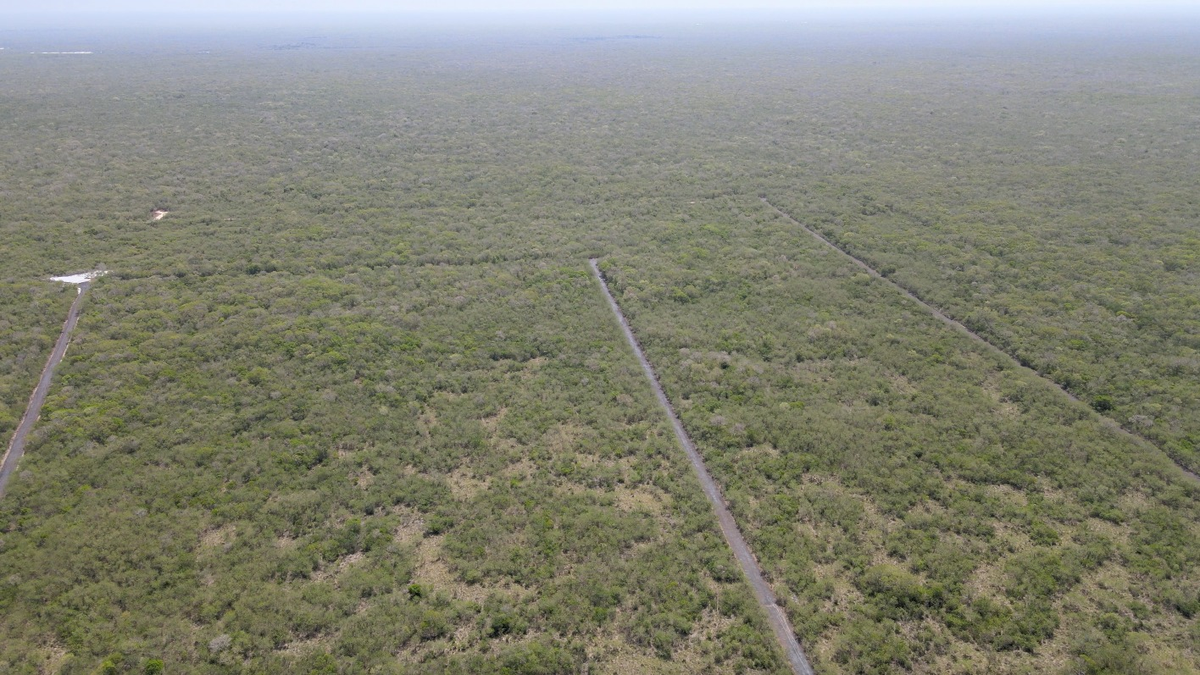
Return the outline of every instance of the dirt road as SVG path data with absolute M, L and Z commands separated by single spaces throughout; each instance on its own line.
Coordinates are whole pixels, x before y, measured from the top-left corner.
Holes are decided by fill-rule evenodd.
M 718 488 L 660 385 L 659 381 L 599 270 L 596 259 L 590 259 L 591 268 L 631 347 L 639 360 L 660 404 L 668 415 L 677 437 L 684 449 L 700 481 L 703 490 L 715 510 L 721 531 L 735 555 L 786 656 L 791 669 L 798 675 L 813 675 L 813 671 L 801 647 L 796 639 L 791 625 L 763 576 L 757 561 L 741 534 Z
M 4 495 L 10 475 L 14 472 L 23 454 L 27 435 L 37 421 L 51 382 L 54 370 L 64 356 L 68 346 L 70 335 L 76 325 L 83 297 L 90 284 L 86 283 L 79 284 L 77 296 L 71 306 L 65 323 L 55 346 L 43 370 L 22 418 L 0 463 L 0 498 Z
M 818 232 L 805 225 L 774 205 L 765 198 L 761 198 L 762 202 L 784 218 L 845 257 L 872 276 L 889 284 L 942 322 L 1006 357 L 1018 367 L 1052 385 L 1073 401 L 1081 402 L 1078 397 L 1054 380 L 1021 363 L 1019 359 L 992 343 L 963 324 L 952 318 L 936 307 L 925 301 L 911 291 L 892 280 L 884 276 L 866 263 L 843 249 Z M 1111 418 L 1097 413 L 1104 424 L 1116 432 L 1136 442 L 1163 451 L 1159 447 L 1144 437 L 1127 429 Z M 1173 458 L 1167 455 L 1184 474 L 1192 480 L 1200 482 L 1200 476 Z

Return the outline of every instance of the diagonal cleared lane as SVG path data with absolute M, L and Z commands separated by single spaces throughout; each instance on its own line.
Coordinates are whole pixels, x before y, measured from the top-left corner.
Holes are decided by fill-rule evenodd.
M 762 196 L 762 202 L 782 217 L 846 258 L 871 276 L 888 284 L 942 322 L 1008 359 L 1017 368 L 1033 375 L 1056 388 L 1072 401 L 1086 406 L 1091 414 L 1097 415 L 1108 428 L 1134 442 L 1161 452 L 1176 465 L 1189 480 L 1200 482 L 1200 476 L 1150 440 L 1126 428 L 1114 419 L 1094 411 L 1063 385 L 1021 362 L 1019 358 L 1003 349 L 950 316 L 946 312 L 921 298 L 917 294 L 876 270 L 866 262 L 856 257 L 822 234 L 800 222 Z
M 48 391 L 55 368 L 64 356 L 68 346 L 71 333 L 76 325 L 83 297 L 90 284 L 84 282 L 79 285 L 78 293 L 70 308 L 67 319 L 54 348 L 43 370 L 22 418 L 11 439 L 8 447 L 0 463 L 0 499 L 4 496 L 8 480 L 16 468 L 23 454 L 27 435 L 37 420 Z
M 597 258 L 588 260 L 594 276 L 598 280 L 608 302 L 618 320 L 627 340 L 637 357 L 651 385 L 660 404 L 669 417 L 677 438 L 684 449 L 699 479 L 705 494 L 715 510 L 721 531 L 736 557 L 786 656 L 789 665 L 796 675 L 813 675 L 813 671 L 782 608 L 777 604 L 774 594 L 764 578 L 758 563 L 741 534 L 732 515 L 726 505 L 723 497 L 668 399 L 624 316 L 598 268 Z

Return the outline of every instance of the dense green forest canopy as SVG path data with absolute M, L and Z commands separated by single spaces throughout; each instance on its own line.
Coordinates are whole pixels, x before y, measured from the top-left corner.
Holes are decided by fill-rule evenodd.
M 1193 189 L 1200 171 L 1200 25 L 1197 21 L 1047 24 L 848 21 L 821 16 L 762 24 L 577 24 L 557 26 L 325 26 L 321 28 L 0 31 L 0 441 L 7 443 L 75 292 L 46 278 L 104 267 L 0 513 L 0 671 L 23 673 L 164 672 L 784 672 L 784 661 L 586 264 L 596 256 L 819 672 L 1195 672 L 1200 669 L 1200 489 L 1171 462 L 1200 467 L 1200 199 Z M 883 281 L 869 277 L 763 204 L 763 196 L 1083 400 L 942 325 Z

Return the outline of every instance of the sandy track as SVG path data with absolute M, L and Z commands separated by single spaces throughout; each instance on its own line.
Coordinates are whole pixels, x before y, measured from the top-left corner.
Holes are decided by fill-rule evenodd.
M 27 435 L 37 420 L 49 388 L 55 367 L 60 363 L 68 347 L 70 335 L 76 325 L 83 297 L 90 284 L 85 282 L 79 284 L 77 297 L 72 303 L 65 323 L 55 346 L 43 370 L 22 418 L 14 433 L 7 449 L 0 463 L 0 498 L 4 495 L 10 475 L 14 472 L 23 454 Z
M 791 669 L 798 675 L 813 675 L 813 671 L 801 647 L 787 618 L 763 576 L 757 561 L 740 532 L 720 492 L 662 388 L 659 381 L 599 270 L 596 259 L 590 259 L 593 274 L 599 282 L 604 294 L 653 389 L 660 404 L 668 415 L 677 437 L 684 449 L 699 479 L 705 494 L 715 510 L 721 531 L 737 559 L 785 654 Z
M 913 292 L 889 278 L 884 276 L 865 262 L 849 253 L 818 232 L 798 221 L 763 197 L 761 201 L 785 219 L 847 258 L 870 275 L 887 283 L 944 323 L 1002 355 L 1019 368 L 1052 385 L 1072 401 L 1083 403 L 1074 394 L 1054 380 L 1025 365 L 1014 355 L 1009 353 L 948 315 L 940 309 L 922 299 Z M 1144 437 L 1122 426 L 1115 420 L 1107 416 L 1095 413 L 1106 425 L 1119 434 L 1140 444 L 1162 451 L 1157 445 Z M 1189 479 L 1200 482 L 1200 476 L 1174 458 L 1163 452 Z

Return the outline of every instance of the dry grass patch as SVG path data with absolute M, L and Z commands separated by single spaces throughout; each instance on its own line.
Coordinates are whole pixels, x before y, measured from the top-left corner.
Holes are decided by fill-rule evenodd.
M 994 413 L 999 417 L 1006 419 L 1013 419 L 1021 416 L 1021 410 L 1018 405 L 1006 399 L 1001 388 L 1002 379 L 1006 376 L 1002 373 L 994 372 L 987 377 L 981 385 L 981 390 L 991 399 Z
M 501 406 L 496 414 L 489 417 L 483 418 L 480 421 L 481 424 L 489 433 L 494 434 L 497 430 L 499 425 L 507 414 L 509 408 Z
M 859 538 L 860 545 L 870 550 L 872 556 L 882 562 L 895 562 L 887 557 L 884 542 L 885 533 L 905 527 L 903 522 L 882 512 L 871 498 L 845 487 L 835 478 L 827 475 L 809 474 L 799 488 L 799 493 L 803 495 L 810 490 L 817 489 L 824 490 L 843 498 L 847 498 L 861 506 L 861 522 L 855 533 Z M 813 536 L 819 541 L 827 541 L 831 538 L 825 535 L 825 530 L 833 526 L 812 514 L 807 514 L 803 512 L 797 515 L 796 527 L 807 525 Z M 926 499 L 916 506 L 913 510 L 924 510 L 931 513 L 943 507 Z
M 913 672 L 932 675 L 971 675 L 977 673 L 998 672 L 994 669 L 990 670 L 987 666 L 990 656 L 971 643 L 951 638 L 944 653 L 932 655 L 924 660 L 914 664 Z M 940 623 L 930 622 L 939 634 L 945 635 L 949 633 Z
M 396 654 L 397 661 L 402 664 L 418 664 L 435 657 L 465 653 L 479 642 L 478 633 L 469 625 L 460 626 L 450 637 L 429 642 L 418 642 Z M 529 643 L 545 636 L 545 631 L 529 631 L 520 636 L 508 635 L 489 641 L 509 646 Z
M 1013 524 L 1003 521 L 994 521 L 992 525 L 995 533 L 993 548 L 997 548 L 1006 553 L 1012 554 L 1025 552 L 1034 547 L 1032 539 L 1025 533 L 1016 528 Z
M 468 584 L 461 580 L 451 569 L 445 558 L 442 546 L 444 535 L 424 537 L 416 547 L 416 568 L 413 574 L 413 581 L 433 593 L 444 592 L 453 599 L 480 604 L 494 593 L 504 594 L 517 600 L 528 593 L 528 589 L 509 581 L 499 584 Z
M 1001 563 L 995 563 L 985 564 L 978 566 L 964 584 L 965 595 L 974 598 L 985 597 L 1007 603 L 1003 598 L 1003 587 L 1004 575 Z
M 546 447 L 555 454 L 560 454 L 578 449 L 579 441 L 586 433 L 587 429 L 580 425 L 567 422 L 556 425 L 547 431 L 543 436 L 542 440 Z
M 425 406 L 418 416 L 416 425 L 419 433 L 426 438 L 430 436 L 432 429 L 438 424 L 438 419 L 435 409 L 431 406 Z
M 338 459 L 347 459 L 353 454 L 355 450 L 350 443 L 340 442 L 335 447 L 335 454 Z
M 1028 499 L 1026 494 L 1007 484 L 990 484 L 983 487 L 986 493 L 1001 502 L 1010 505 L 1020 508 L 1025 508 L 1028 504 Z
M 846 611 L 852 607 L 861 605 L 864 601 L 864 597 L 854 585 L 850 579 L 843 575 L 839 563 L 831 563 L 827 564 L 813 564 L 814 576 L 819 580 L 829 581 L 832 585 L 832 593 L 829 599 L 824 602 L 823 611 L 832 613 Z
M 464 467 L 460 467 L 446 477 L 452 496 L 459 500 L 468 500 L 488 488 L 490 481 L 477 479 Z
M 311 579 L 315 582 L 334 581 L 347 570 L 363 560 L 365 556 L 362 552 L 356 552 L 339 558 L 335 564 L 325 566 L 311 575 Z
M 526 458 L 524 458 L 514 463 L 510 464 L 500 472 L 500 476 L 506 479 L 518 478 L 523 479 L 527 479 L 537 475 L 539 468 L 535 463 Z
M 689 670 L 687 665 L 683 663 L 664 661 L 652 655 L 630 651 L 615 651 L 592 664 L 588 671 L 589 675 L 629 675 L 634 674 L 659 675 L 683 675 L 697 671 Z
M 425 523 L 422 517 L 413 509 L 402 506 L 398 506 L 393 509 L 393 513 L 401 516 L 400 525 L 394 530 L 393 539 L 397 544 L 417 546 L 424 535 Z
M 41 662 L 38 666 L 38 671 L 40 675 L 57 675 L 65 664 L 70 655 L 67 649 L 58 644 L 53 644 L 40 650 L 41 656 Z
M 666 661 L 659 658 L 648 648 L 632 644 L 624 637 L 622 626 L 627 625 L 628 615 L 622 610 L 618 609 L 611 624 L 603 633 L 590 640 L 586 647 L 587 659 L 586 674 L 591 675 L 626 675 L 630 674 L 665 675 L 683 675 L 694 672 L 709 672 L 694 668 L 689 668 L 683 663 L 675 661 Z
M 720 634 L 732 626 L 736 620 L 721 614 L 710 606 L 703 611 L 700 618 L 695 624 L 691 633 L 682 647 L 677 648 L 672 656 L 673 660 L 688 667 L 686 672 L 700 672 L 705 662 L 705 656 L 703 652 L 704 642 L 709 641 L 715 642 Z
M 293 658 L 311 656 L 322 653 L 328 652 L 332 641 L 332 637 L 323 635 L 304 640 L 298 640 L 287 643 L 277 651 L 282 654 Z
M 1081 525 L 1086 529 L 1099 534 L 1107 538 L 1118 545 L 1128 545 L 1129 542 L 1130 530 L 1128 526 L 1120 525 L 1108 521 L 1095 518 L 1089 518 Z
M 615 504 L 617 508 L 625 512 L 642 511 L 650 513 L 656 516 L 660 516 L 670 502 L 670 497 L 661 492 L 658 488 L 649 485 L 629 486 L 618 486 L 614 491 Z
M 908 643 L 919 648 L 926 642 L 924 635 L 932 634 L 938 639 L 946 641 L 947 646 L 943 654 L 927 653 L 914 661 L 912 670 L 916 673 L 942 674 L 947 673 L 971 673 L 978 672 L 978 658 L 983 654 L 974 646 L 957 640 L 943 624 L 931 618 L 927 618 L 917 621 L 900 622 L 900 632 Z
M 621 558 L 626 561 L 635 560 L 648 551 L 658 548 L 663 544 L 664 537 L 659 535 L 644 541 L 636 542 L 621 552 Z
M 1134 584 L 1129 570 L 1113 560 L 1085 575 L 1081 583 L 1056 604 L 1059 615 L 1065 618 L 1063 624 L 1052 639 L 1045 644 L 1040 652 L 1053 657 L 1055 662 L 1066 662 L 1070 655 L 1071 636 L 1079 624 L 1110 611 L 1133 623 L 1136 619 L 1132 607 L 1136 601 L 1151 606 L 1149 599 L 1134 594 Z M 1170 610 L 1154 612 L 1134 625 L 1139 627 L 1128 635 L 1135 646 L 1145 672 L 1174 673 L 1195 672 L 1196 655 L 1193 650 L 1176 648 L 1176 646 L 1193 644 L 1192 622 Z
M 910 395 L 917 392 L 918 388 L 911 380 L 901 373 L 891 373 L 888 380 L 895 392 L 904 395 Z
M 1117 501 L 1117 505 L 1120 510 L 1127 514 L 1132 514 L 1141 513 L 1154 507 L 1155 503 L 1146 495 L 1138 491 L 1130 491 L 1121 495 Z
M 742 450 L 738 454 L 738 460 L 747 459 L 752 459 L 758 457 L 769 457 L 774 458 L 779 456 L 780 452 L 777 448 L 770 444 L 760 444 Z
M 521 374 L 524 379 L 535 375 L 547 361 L 546 357 L 539 356 L 526 361 Z
M 413 576 L 415 582 L 434 591 L 445 591 L 455 598 L 479 602 L 486 598 L 486 593 L 480 586 L 468 586 L 460 581 L 450 569 L 443 556 L 442 545 L 444 534 L 423 538 L 417 546 L 417 566 Z
M 214 549 L 219 547 L 227 550 L 232 544 L 236 536 L 236 526 L 232 524 L 228 524 L 222 527 L 201 533 L 199 542 L 201 547 L 205 549 Z

